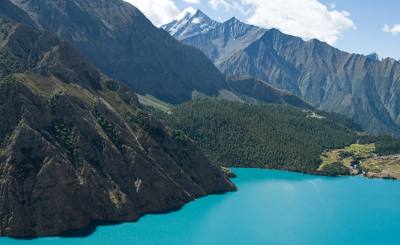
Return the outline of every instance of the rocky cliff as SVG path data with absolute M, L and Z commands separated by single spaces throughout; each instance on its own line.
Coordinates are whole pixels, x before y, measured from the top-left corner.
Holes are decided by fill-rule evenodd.
M 134 93 L 119 83 L 102 74 L 72 47 L 51 34 L 18 23 L 6 17 L 0 16 L 0 119 L 0 235 L 6 236 L 23 237 L 56 235 L 69 230 L 83 228 L 95 221 L 132 221 L 147 213 L 162 212 L 177 208 L 200 196 L 234 190 L 233 184 L 192 143 L 184 134 L 166 127 L 141 108 Z

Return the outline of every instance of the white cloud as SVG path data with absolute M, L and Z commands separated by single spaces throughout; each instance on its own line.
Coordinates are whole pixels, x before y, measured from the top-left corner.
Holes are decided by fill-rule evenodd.
M 163 24 L 167 23 L 174 19 L 179 13 L 179 11 L 175 4 L 172 0 L 124 0 L 132 4 L 145 14 L 147 18 L 148 18 L 152 21 L 154 25 L 159 26 Z
M 343 32 L 350 29 L 357 29 L 350 17 L 349 12 L 336 10 L 335 4 L 325 5 L 318 0 L 228 0 L 209 0 L 210 6 L 215 9 L 222 7 L 228 10 L 240 10 L 244 13 L 247 13 L 249 23 L 267 28 L 277 28 L 288 34 L 299 36 L 305 39 L 317 38 L 330 44 L 335 43 L 340 37 Z
M 252 6 L 254 11 L 250 16 L 248 20 L 250 23 L 263 26 L 267 28 L 277 28 L 288 34 L 299 36 L 306 39 L 316 38 L 331 44 L 335 43 L 339 38 L 343 31 L 356 28 L 352 20 L 349 18 L 350 14 L 345 11 L 338 11 L 332 6 L 328 7 L 317 0 L 271 0 L 267 1 L 261 0 L 240 0 L 245 4 Z
M 397 24 L 392 27 L 389 27 L 389 25 L 385 24 L 383 28 L 383 31 L 387 33 L 393 33 L 391 34 L 396 35 L 400 33 L 400 24 Z
M 192 4 L 200 4 L 200 0 L 183 0 L 187 3 Z
M 248 15 L 249 13 L 249 9 L 246 9 L 241 2 L 242 1 L 234 0 L 208 0 L 208 3 L 212 9 L 221 11 L 221 9 L 228 12 L 233 13 L 236 11 L 241 13 L 243 15 Z
M 216 10 L 221 7 L 225 8 L 225 10 L 229 10 L 231 8 L 232 4 L 233 3 L 228 3 L 227 1 L 223 0 L 208 0 L 209 4 L 212 8 Z

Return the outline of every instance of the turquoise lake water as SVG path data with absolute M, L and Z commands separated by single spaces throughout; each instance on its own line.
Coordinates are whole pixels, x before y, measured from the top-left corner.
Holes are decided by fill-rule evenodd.
M 166 244 L 181 245 L 197 244 L 201 245 L 244 244 L 337 245 L 364 244 L 400 244 L 400 182 L 385 180 L 371 180 L 360 177 L 326 178 L 278 171 L 249 169 L 233 169 L 239 175 L 234 181 L 239 188 L 238 192 L 202 198 L 185 206 L 182 210 L 168 214 L 144 216 L 139 222 L 110 226 L 98 227 L 94 233 L 84 238 L 48 238 L 23 241 L 0 237 L 0 245 L 18 245 L 31 244 L 35 245 L 72 244 L 98 245 L 103 244 Z

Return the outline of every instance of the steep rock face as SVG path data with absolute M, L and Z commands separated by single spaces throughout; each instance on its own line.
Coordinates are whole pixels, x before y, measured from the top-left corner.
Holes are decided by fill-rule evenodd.
M 269 83 L 276 87 L 290 92 L 300 97 L 318 109 L 339 113 L 351 118 L 369 132 L 400 136 L 400 81 L 400 63 L 392 59 L 385 59 L 381 61 L 376 55 L 364 56 L 343 52 L 315 39 L 306 42 L 300 38 L 284 34 L 275 29 L 267 30 L 242 23 L 233 19 L 219 25 L 209 32 L 182 39 L 183 43 L 199 48 L 212 60 L 222 72 L 229 76 L 251 76 Z M 225 31 L 235 30 L 241 35 L 230 35 Z
M 399 80 L 400 76 L 400 64 L 393 60 L 387 58 L 381 62 L 371 60 L 364 56 L 345 53 L 317 40 L 305 42 L 299 38 L 286 35 L 276 30 L 271 30 L 258 40 L 254 42 L 242 51 L 237 53 L 220 65 L 220 69 L 228 74 L 243 75 L 251 75 L 270 82 L 277 87 L 291 92 L 303 98 L 317 108 L 323 110 L 336 112 L 348 116 L 361 125 L 366 130 L 373 133 L 382 133 L 400 136 L 399 118 L 400 94 Z
M 165 32 L 153 26 L 140 11 L 133 6 L 121 0 L 27 0 L 10 0 L 30 17 L 38 28 L 55 33 L 72 44 L 93 63 L 109 76 L 127 84 L 141 94 L 150 94 L 160 99 L 173 103 L 179 103 L 191 99 L 192 92 L 196 90 L 207 95 L 216 95 L 218 91 L 224 84 L 224 78 L 203 53 L 196 49 L 181 44 Z M 14 17 L 12 13 L 8 15 Z
M 203 154 L 180 132 L 165 127 L 140 108 L 136 95 L 117 82 L 106 77 L 90 64 L 74 49 L 50 34 L 34 30 L 4 17 L 0 17 L 0 115 L 0 203 L 0 235 L 21 237 L 54 235 L 73 229 L 83 228 L 94 221 L 123 221 L 134 220 L 146 213 L 162 212 L 180 207 L 187 202 L 204 195 L 234 190 L 234 186 L 217 167 L 211 164 Z

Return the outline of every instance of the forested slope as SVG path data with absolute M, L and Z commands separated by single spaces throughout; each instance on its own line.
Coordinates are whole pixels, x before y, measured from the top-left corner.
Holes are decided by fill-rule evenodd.
M 314 173 L 320 163 L 320 156 L 324 150 L 329 149 L 341 148 L 357 141 L 361 137 L 352 129 L 358 129 L 356 125 L 337 115 L 300 109 L 285 105 L 270 104 L 260 105 L 251 105 L 212 99 L 190 102 L 176 107 L 167 118 L 168 123 L 172 126 L 181 130 L 194 140 L 215 163 L 226 166 L 256 167 L 282 169 Z

